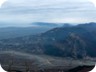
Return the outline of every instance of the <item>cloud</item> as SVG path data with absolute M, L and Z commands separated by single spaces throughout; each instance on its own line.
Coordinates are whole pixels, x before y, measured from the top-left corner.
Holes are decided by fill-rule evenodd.
M 77 23 L 87 22 L 94 21 L 96 20 L 96 10 L 94 6 L 87 0 L 79 0 L 81 1 L 73 0 L 49 0 L 51 1 L 47 0 L 8 0 L 3 6 L 0 10 L 0 22 L 8 22 L 9 25 L 9 23 L 18 24 L 22 24 L 22 25 L 34 22 L 62 22 Z
M 89 3 L 89 1 L 88 0 L 79 0 L 78 2 L 77 0 L 9 0 L 4 4 L 3 7 L 20 7 L 20 6 L 22 7 L 23 6 L 23 7 L 54 7 L 55 5 L 56 7 L 59 6 L 59 7 L 64 7 L 64 6 L 73 6 L 73 5 L 77 5 L 81 3 Z M 74 2 L 75 4 L 73 4 Z M 71 3 L 72 3 L 72 4 Z M 71 4 L 71 5 L 70 4 Z M 73 5 L 72 5 L 73 4 Z

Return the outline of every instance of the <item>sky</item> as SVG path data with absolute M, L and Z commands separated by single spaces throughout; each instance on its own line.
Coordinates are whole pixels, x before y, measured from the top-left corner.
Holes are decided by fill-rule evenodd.
M 34 22 L 41 22 L 58 23 L 70 23 L 75 24 L 92 22 L 96 22 L 96 9 L 94 5 L 88 0 L 8 0 L 1 6 L 0 11 L 0 26 L 26 26 L 32 24 Z

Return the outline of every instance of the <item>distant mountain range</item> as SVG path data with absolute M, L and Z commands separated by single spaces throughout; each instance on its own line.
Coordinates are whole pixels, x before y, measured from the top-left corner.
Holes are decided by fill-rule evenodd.
M 41 22 L 35 22 L 33 23 L 32 24 L 32 25 L 36 25 L 42 27 L 52 27 L 50 28 L 58 27 L 62 27 L 60 26 L 64 27 L 67 27 L 74 26 L 68 23 L 53 23 Z
M 48 30 L 53 29 L 49 27 L 2 27 L 4 28 L 0 28 L 0 40 L 3 39 L 13 38 L 25 36 L 29 35 L 33 35 L 45 32 Z
M 59 23 L 55 24 L 57 23 L 53 23 L 41 22 L 36 22 L 32 23 L 32 25 L 36 25 L 42 27 L 56 27 L 61 26 L 57 24 Z
M 30 35 L 34 35 L 45 32 L 53 28 L 60 27 L 61 26 L 66 27 L 65 26 L 71 26 L 68 24 L 61 23 L 63 24 L 54 23 L 40 22 L 34 22 L 36 23 L 32 23 L 33 27 L 3 27 L 1 25 L 0 29 L 0 40 L 3 39 L 13 38 L 25 36 Z M 1 22 L 0 26 L 1 24 L 2 24 Z M 64 25 L 64 26 L 63 26 L 63 25 Z
M 8 50 L 6 51 L 10 50 L 9 51 L 11 50 L 29 53 L 34 54 L 41 54 L 53 56 L 64 57 L 69 57 L 77 59 L 77 58 L 81 58 L 83 59 L 87 57 L 96 57 L 96 23 L 92 23 L 94 22 L 90 23 L 82 24 L 74 26 L 58 27 L 52 29 L 40 34 L 35 35 L 31 35 L 22 37 L 19 37 L 11 39 L 5 39 L 0 41 L 0 49 L 1 51 Z

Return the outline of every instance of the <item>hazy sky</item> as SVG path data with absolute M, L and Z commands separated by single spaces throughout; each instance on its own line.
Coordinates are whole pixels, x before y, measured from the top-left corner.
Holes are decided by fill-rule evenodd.
M 92 3 L 87 0 L 8 0 L 8 1 L 4 3 L 0 9 L 0 25 L 10 25 L 8 24 L 13 25 L 27 25 L 33 22 L 53 22 L 58 23 L 56 22 L 61 23 L 79 23 L 92 22 L 96 22 L 96 9 Z

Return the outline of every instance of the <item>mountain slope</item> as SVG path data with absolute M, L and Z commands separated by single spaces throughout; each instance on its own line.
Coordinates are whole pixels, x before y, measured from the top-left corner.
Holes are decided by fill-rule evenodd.
M 65 57 L 71 57 L 76 59 L 79 58 L 83 58 L 83 59 L 87 57 L 96 57 L 95 51 L 96 49 L 96 24 L 88 23 L 90 24 L 76 25 L 78 26 L 66 27 L 61 27 L 55 28 L 44 33 L 36 35 L 33 35 L 22 37 L 11 39 L 1 40 L 0 43 L 0 49 L 3 50 L 14 50 L 23 52 L 27 52 L 33 54 L 43 54 L 52 56 Z M 94 24 L 94 28 L 93 26 Z

